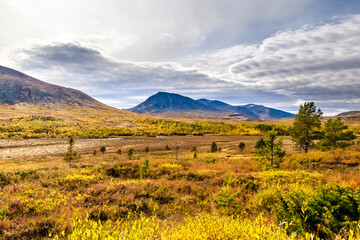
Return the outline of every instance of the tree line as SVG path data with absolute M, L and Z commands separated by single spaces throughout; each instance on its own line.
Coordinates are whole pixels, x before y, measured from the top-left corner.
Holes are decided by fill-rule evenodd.
M 298 147 L 306 153 L 308 153 L 310 147 L 316 146 L 323 150 L 327 150 L 351 145 L 350 140 L 354 140 L 356 137 L 353 131 L 349 130 L 347 125 L 339 118 L 335 119 L 330 119 L 325 122 L 323 126 L 321 120 L 322 120 L 323 112 L 315 106 L 314 102 L 307 102 L 299 106 L 299 110 L 295 117 L 293 125 L 290 129 L 290 135 Z M 278 167 L 279 163 L 282 162 L 286 152 L 282 148 L 282 139 L 276 140 L 279 133 L 275 130 L 271 130 L 267 132 L 266 136 L 258 141 L 255 146 L 256 152 L 259 156 L 259 159 L 266 164 L 270 163 L 270 167 Z M 318 140 L 316 144 L 313 141 Z

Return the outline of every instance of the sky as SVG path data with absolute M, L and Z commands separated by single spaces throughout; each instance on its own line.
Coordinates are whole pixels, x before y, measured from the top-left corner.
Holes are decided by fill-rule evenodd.
M 353 110 L 360 110 L 360 0 L 126 0 L 0 0 L 0 65 L 16 69 L 46 82 L 78 89 L 106 104 L 122 109 L 133 107 L 159 91 L 177 93 L 197 99 L 202 98 L 221 100 L 234 105 L 253 103 L 290 111 L 295 113 L 303 102 L 312 101 L 327 115 Z

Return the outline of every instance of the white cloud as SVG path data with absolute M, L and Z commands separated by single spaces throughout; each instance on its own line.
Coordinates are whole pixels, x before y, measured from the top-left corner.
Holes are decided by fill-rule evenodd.
M 224 78 L 224 80 L 232 80 L 229 76 L 229 66 L 237 62 L 241 61 L 250 57 L 257 49 L 256 45 L 248 45 L 250 46 L 242 45 L 237 45 L 232 47 L 218 50 L 214 52 L 205 54 L 196 55 L 192 55 L 188 56 L 180 62 L 186 66 L 191 67 L 210 76 L 218 78 Z
M 0 0 L 0 27 L 3 33 L 0 39 L 0 61 L 2 65 L 19 69 L 40 79 L 61 85 L 77 88 L 118 107 L 130 107 L 142 100 L 133 96 L 147 96 L 161 90 L 188 94 L 193 97 L 207 97 L 237 104 L 252 102 L 282 107 L 287 110 L 297 109 L 291 105 L 304 101 L 314 100 L 327 109 L 358 109 L 360 85 L 360 15 L 353 15 L 343 18 L 333 18 L 331 22 L 301 27 L 304 23 L 312 23 L 323 19 L 330 20 L 321 11 L 331 3 L 321 0 L 251 0 L 196 0 L 158 0 L 154 1 L 98 0 L 77 1 L 35 0 L 31 1 L 21 0 L 12 1 Z M 355 0 L 350 0 L 342 5 L 350 6 Z
M 112 59 L 104 57 L 99 51 L 73 44 L 60 44 L 54 45 L 36 46 L 30 49 L 23 49 L 19 52 L 21 58 L 16 57 L 18 64 L 26 73 L 39 79 L 45 79 L 49 82 L 56 84 L 79 89 L 104 102 L 120 108 L 131 107 L 158 91 L 163 91 L 174 92 L 191 96 L 195 98 L 201 98 L 205 97 L 216 98 L 223 100 L 239 101 L 238 94 L 241 93 L 243 99 L 247 99 L 245 103 L 249 101 L 256 102 L 258 94 L 264 94 L 264 92 L 256 89 L 247 89 L 241 84 L 236 84 L 216 78 L 203 73 L 194 68 L 189 68 L 173 62 L 144 62 L 116 61 Z M 269 99 L 273 96 L 275 100 L 279 98 L 276 94 L 267 93 Z M 226 92 L 226 96 L 221 96 Z
M 307 26 L 296 31 L 280 32 L 271 37 L 264 40 L 250 57 L 232 65 L 230 70 L 240 79 L 244 79 L 251 80 L 255 86 L 263 87 L 265 90 L 272 91 L 282 94 L 295 97 L 299 97 L 306 100 L 313 100 L 325 103 L 329 99 L 347 104 L 349 99 L 353 98 L 358 99 L 360 90 L 360 44 L 360 15 L 346 17 L 339 22 L 317 26 Z
M 339 23 L 303 28 L 295 31 L 285 32 L 280 32 L 272 37 L 265 39 L 251 57 L 237 63 L 232 66 L 232 72 L 242 77 L 249 79 L 255 79 L 259 82 L 266 84 L 275 82 L 280 83 L 284 81 L 299 81 L 304 79 L 310 81 L 306 78 L 315 76 L 317 85 L 323 84 L 327 77 L 322 74 L 343 74 L 348 77 L 359 69 L 360 46 L 358 43 L 360 40 L 360 15 L 355 16 L 349 17 Z M 333 81 L 332 84 L 340 84 Z
M 356 109 L 360 98 L 358 94 L 360 90 L 360 46 L 356 43 L 360 41 L 360 15 L 347 17 L 336 23 L 313 26 L 307 26 L 294 31 L 280 32 L 271 37 L 266 39 L 260 45 L 240 45 L 200 55 L 191 55 L 183 59 L 180 64 L 175 62 L 146 62 L 120 61 L 105 57 L 100 51 L 74 44 L 61 44 L 38 46 L 27 49 L 22 49 L 12 54 L 22 68 L 27 69 L 37 77 L 44 79 L 48 79 L 54 83 L 61 84 L 67 83 L 71 87 L 78 88 L 92 95 L 102 98 L 119 98 L 114 92 L 119 91 L 130 102 L 126 107 L 136 103 L 136 99 L 131 97 L 140 93 L 144 96 L 144 92 L 151 94 L 159 90 L 190 94 L 195 97 L 213 96 L 214 98 L 225 94 L 225 98 L 232 102 L 236 101 L 236 94 L 239 102 L 273 103 L 277 106 L 288 107 L 294 105 L 299 105 L 299 101 L 315 101 L 325 109 L 341 107 L 347 109 Z M 275 102 L 282 98 L 282 104 Z
M 251 28 L 254 22 L 262 23 L 266 31 L 268 21 L 288 21 L 315 0 L 275 0 L 271 1 L 257 0 L 225 0 L 220 2 L 216 0 L 158 0 L 154 1 L 132 0 L 109 0 L 105 1 L 97 0 L 59 0 L 20 0 L 12 1 L 0 0 L 1 13 L 0 18 L 0 28 L 5 34 L 1 35 L 0 55 L 1 59 L 5 58 L 10 49 L 26 48 L 34 44 L 48 45 L 56 43 L 78 43 L 84 46 L 100 50 L 107 56 L 122 60 L 151 61 L 165 61 L 178 59 L 189 54 L 213 48 L 217 49 L 234 43 L 243 35 L 243 31 Z

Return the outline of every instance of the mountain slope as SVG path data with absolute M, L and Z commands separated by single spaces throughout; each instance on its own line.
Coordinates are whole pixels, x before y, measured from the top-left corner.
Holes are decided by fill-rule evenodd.
M 236 114 L 250 116 L 257 118 L 260 118 L 257 114 L 250 110 L 245 107 L 241 106 L 233 106 L 220 101 L 216 100 L 198 99 L 197 101 L 206 105 L 209 106 L 219 109 L 219 110 L 228 112 L 232 114 L 232 115 Z
M 221 111 L 211 106 L 207 106 L 192 99 L 181 95 L 177 94 L 163 92 L 159 92 L 151 96 L 142 103 L 128 110 L 133 112 L 140 113 L 155 113 L 174 112 L 197 111 L 213 112 L 217 113 Z
M 277 119 L 294 117 L 296 115 L 284 111 L 266 107 L 261 105 L 249 104 L 241 106 L 233 106 L 220 101 L 214 100 L 200 99 L 196 101 L 204 104 L 208 106 L 211 106 L 223 111 L 234 112 L 238 114 L 246 115 L 256 117 L 262 119 Z
M 295 114 L 272 108 L 266 107 L 261 105 L 249 104 L 248 104 L 243 106 L 244 107 L 256 114 L 259 118 L 264 119 L 273 119 L 290 118 L 295 117 Z
M 74 89 L 59 86 L 47 83 L 31 77 L 23 73 L 6 67 L 0 66 L 0 103 L 14 105 L 14 104 L 25 103 L 50 107 L 55 107 L 53 106 L 62 107 L 66 106 L 73 107 L 104 108 L 111 108 L 94 99 L 82 92 Z

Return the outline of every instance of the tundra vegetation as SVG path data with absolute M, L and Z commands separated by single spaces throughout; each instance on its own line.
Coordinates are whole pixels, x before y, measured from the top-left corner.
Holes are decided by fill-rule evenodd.
M 300 107 L 310 107 L 310 114 L 318 114 L 320 122 L 313 120 L 314 126 L 305 125 L 311 129 L 311 136 L 299 138 L 294 133 L 298 131 L 297 126 L 304 126 L 303 116 L 296 118 L 294 122 L 273 122 L 257 123 L 225 122 L 198 120 L 187 121 L 156 119 L 132 119 L 133 127 L 110 126 L 121 122 L 115 119 L 103 123 L 81 122 L 69 122 L 65 119 L 38 117 L 26 117 L 4 120 L 0 133 L 10 147 L 21 139 L 34 137 L 47 138 L 67 138 L 62 154 L 36 154 L 32 157 L 16 158 L 0 156 L 0 238 L 5 239 L 307 239 L 360 239 L 360 164 L 360 146 L 356 140 L 358 129 L 351 126 L 347 127 L 341 120 L 335 119 L 325 121 L 310 102 Z M 81 138 L 123 137 L 129 135 L 144 136 L 122 140 L 120 145 L 112 145 L 104 139 L 100 145 L 80 150 Z M 74 150 L 80 152 L 71 160 L 71 168 L 63 156 L 74 156 Z M 96 154 L 102 145 L 107 154 Z M 147 152 L 143 156 L 133 157 L 139 151 Z M 169 136 L 156 138 L 150 136 Z

